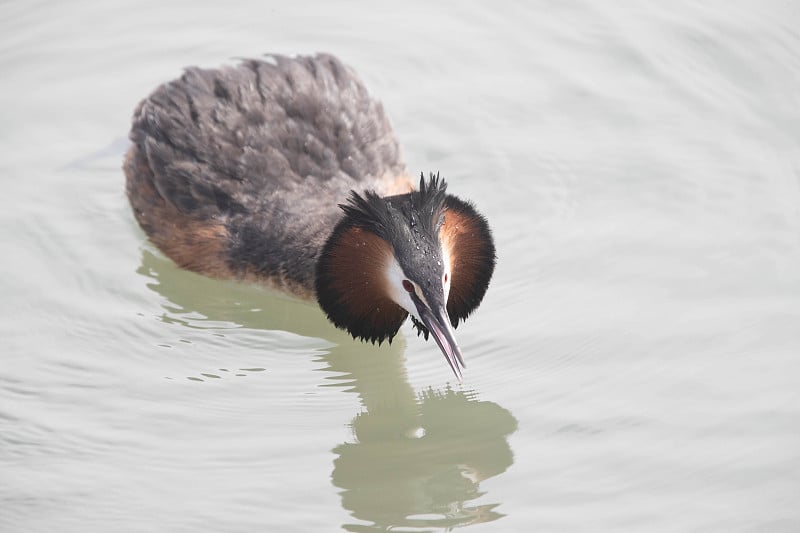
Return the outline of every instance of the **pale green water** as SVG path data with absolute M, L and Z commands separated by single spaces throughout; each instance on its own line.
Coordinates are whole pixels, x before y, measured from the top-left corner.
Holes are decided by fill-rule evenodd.
M 0 531 L 440 531 L 467 525 L 470 531 L 799 531 L 800 525 L 800 93 L 800 8 L 793 2 L 641 2 L 631 6 L 577 2 L 337 4 L 116 2 L 108 4 L 7 2 L 0 4 L 0 218 L 2 312 L 0 390 Z M 465 386 L 457 386 L 436 346 L 416 338 L 409 326 L 390 348 L 358 344 L 331 328 L 317 308 L 245 285 L 213 281 L 177 269 L 154 250 L 133 221 L 123 191 L 121 164 L 132 109 L 156 84 L 177 76 L 185 65 L 213 66 L 263 52 L 301 53 L 331 51 L 355 67 L 389 111 L 412 171 L 441 171 L 457 195 L 473 199 L 490 220 L 497 239 L 500 265 L 483 306 L 456 332 L 468 363 Z

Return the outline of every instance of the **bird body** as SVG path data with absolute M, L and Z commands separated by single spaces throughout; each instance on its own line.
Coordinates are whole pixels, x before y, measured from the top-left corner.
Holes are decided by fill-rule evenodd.
M 291 58 L 276 55 L 219 69 L 188 68 L 180 78 L 162 85 L 136 107 L 130 136 L 132 145 L 125 159 L 126 189 L 136 219 L 153 242 L 179 266 L 212 277 L 254 281 L 306 299 L 315 298 L 334 324 L 367 341 L 391 340 L 409 313 L 426 337 L 431 330 L 459 380 L 463 360 L 451 330 L 481 302 L 494 268 L 494 247 L 488 225 L 471 204 L 446 193 L 445 181 L 433 176 L 414 185 L 400 157 L 399 146 L 381 104 L 371 97 L 355 73 L 331 55 Z

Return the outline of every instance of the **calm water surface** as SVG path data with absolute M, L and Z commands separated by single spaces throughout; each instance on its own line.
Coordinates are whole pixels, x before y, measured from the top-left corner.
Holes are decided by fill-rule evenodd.
M 0 217 L 1 221 L 0 531 L 443 531 L 469 526 L 469 531 L 800 531 L 800 111 L 800 11 L 794 2 L 641 2 L 624 7 L 594 2 L 429 3 L 292 3 L 32 2 L 0 3 Z M 441 171 L 456 194 L 475 200 L 495 228 L 499 266 L 484 305 L 457 333 L 468 364 L 464 386 L 457 385 L 436 346 L 416 338 L 409 326 L 391 347 L 355 343 L 329 325 L 316 307 L 250 286 L 210 280 L 177 269 L 151 246 L 135 224 L 124 196 L 121 166 L 132 109 L 156 84 L 177 76 L 185 65 L 215 66 L 264 52 L 299 53 L 333 51 L 357 69 L 391 115 L 411 171 Z

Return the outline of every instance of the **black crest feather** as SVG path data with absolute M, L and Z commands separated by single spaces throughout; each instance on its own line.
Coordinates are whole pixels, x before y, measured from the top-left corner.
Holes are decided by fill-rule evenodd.
M 411 194 L 411 205 L 421 214 L 419 222 L 423 230 L 432 235 L 438 234 L 444 220 L 444 207 L 446 196 L 447 185 L 444 179 L 440 179 L 438 171 L 435 175 L 431 173 L 426 184 L 423 173 L 420 176 L 420 182 L 419 191 Z
M 417 228 L 434 240 L 443 222 L 447 185 L 445 180 L 440 178 L 439 174 L 430 173 L 427 182 L 422 174 L 420 175 L 419 190 L 397 196 L 381 197 L 371 190 L 366 191 L 362 194 L 352 190 L 346 204 L 338 204 L 352 224 L 372 232 L 390 242 L 397 236 L 398 224 L 398 217 L 403 218 L 408 226 Z

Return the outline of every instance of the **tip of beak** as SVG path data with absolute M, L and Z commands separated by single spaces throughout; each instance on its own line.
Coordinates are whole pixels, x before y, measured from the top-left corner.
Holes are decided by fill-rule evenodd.
M 466 365 L 464 361 L 459 347 L 454 342 L 453 346 L 454 350 L 455 360 L 453 361 L 451 356 L 447 357 L 449 363 L 457 379 L 459 384 L 463 384 L 463 377 L 462 370 L 466 368 Z
M 464 380 L 463 381 L 463 376 L 461 372 L 461 370 L 456 370 L 455 373 L 457 381 L 459 385 L 463 384 Z
M 461 366 L 458 361 L 452 361 L 448 356 L 447 358 L 448 362 L 459 384 L 463 384 L 463 376 Z
M 460 384 L 463 384 L 463 378 L 462 369 L 466 367 L 461 351 L 455 339 L 454 333 L 447 316 L 446 311 L 442 311 L 438 317 L 431 315 L 422 317 L 431 332 L 437 344 L 442 352 Z

